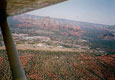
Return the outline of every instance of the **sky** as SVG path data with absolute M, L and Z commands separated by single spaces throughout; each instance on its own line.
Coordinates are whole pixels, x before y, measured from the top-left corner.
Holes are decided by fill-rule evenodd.
M 111 25 L 115 25 L 115 0 L 69 0 L 65 2 L 64 2 L 54 5 L 50 6 L 40 9 L 30 12 L 26 13 L 27 14 L 35 15 L 40 16 L 47 16 L 57 18 L 66 19 L 78 21 L 82 21 L 94 23 L 103 24 Z

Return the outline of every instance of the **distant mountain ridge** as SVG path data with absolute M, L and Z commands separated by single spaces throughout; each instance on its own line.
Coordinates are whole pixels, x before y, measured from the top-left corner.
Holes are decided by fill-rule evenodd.
M 115 25 L 107 25 L 91 23 L 79 21 L 75 21 L 63 19 L 59 19 L 48 17 L 44 17 L 31 15 L 23 14 L 24 15 L 20 15 L 11 17 L 8 18 L 9 25 L 13 27 L 18 27 L 16 28 L 21 29 L 25 28 L 24 29 L 28 28 L 28 32 L 24 32 L 30 35 L 40 35 L 48 36 L 52 39 L 53 39 L 69 43 L 69 42 L 73 43 L 72 39 L 73 41 L 74 39 L 74 43 L 79 39 L 83 39 L 89 42 L 89 43 L 87 43 L 90 47 L 95 49 L 96 48 L 102 48 L 100 49 L 104 50 L 108 52 L 111 52 L 111 50 L 114 54 L 115 44 Z M 32 30 L 32 27 L 34 31 L 30 34 L 29 31 L 30 30 Z M 37 30 L 37 29 L 42 31 L 40 34 Z M 89 44 L 90 42 L 92 44 Z M 20 31 L 23 32 L 25 31 Z M 51 33 L 49 34 L 46 33 Z M 66 41 L 67 40 L 69 41 Z

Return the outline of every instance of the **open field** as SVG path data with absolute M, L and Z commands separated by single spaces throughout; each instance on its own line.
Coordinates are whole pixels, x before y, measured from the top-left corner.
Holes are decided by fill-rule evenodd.
M 28 50 L 19 50 L 19 54 L 24 68 L 27 76 L 28 78 L 28 80 L 114 80 L 115 78 L 115 55 L 102 55 L 98 56 L 93 54 L 94 53 L 86 52 L 81 52 L 73 51 L 75 52 L 68 51 L 70 52 L 60 51 L 52 51 Z M 9 66 L 6 54 L 6 51 L 3 49 L 1 49 L 0 52 L 0 80 L 12 80 L 11 72 Z
M 53 52 L 57 51 L 68 52 L 85 52 L 85 50 L 72 48 L 56 48 L 58 47 L 51 48 L 45 47 L 47 48 L 43 47 L 35 47 L 37 48 L 28 46 L 21 46 L 23 45 L 19 46 L 17 44 L 17 49 L 20 50 L 33 50 L 37 51 L 35 50 L 40 51 L 55 51 Z M 2 49 L 5 49 L 5 47 L 0 47 L 0 51 Z

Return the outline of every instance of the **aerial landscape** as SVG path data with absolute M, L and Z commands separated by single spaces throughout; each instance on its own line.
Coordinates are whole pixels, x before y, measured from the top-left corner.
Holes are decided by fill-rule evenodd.
M 20 15 L 12 16 L 8 17 L 8 23 L 14 40 L 20 56 L 25 73 L 27 77 L 27 80 L 115 80 L 115 25 L 113 24 L 107 24 L 95 23 L 88 21 L 79 21 L 70 19 L 60 18 L 49 16 L 45 16 L 29 14 L 22 14 Z M 8 60 L 7 56 L 7 52 L 6 52 L 1 31 L 0 32 L 0 80 L 11 80 L 13 79 Z
M 44 80 L 42 79 L 49 80 L 74 80 L 78 79 L 80 80 L 85 79 L 100 80 L 114 80 L 115 78 L 115 64 L 114 60 L 115 56 L 115 26 L 106 25 L 90 23 L 84 22 L 67 20 L 63 19 L 56 19 L 56 18 L 36 16 L 23 14 L 18 16 L 10 17 L 8 19 L 9 25 L 10 25 L 13 36 L 13 38 L 16 44 L 19 51 L 24 68 L 27 73 L 28 79 L 37 80 Z M 0 49 L 0 71 L 2 71 L 0 74 L 2 80 L 6 79 L 9 80 L 11 77 L 9 69 L 8 64 L 6 57 L 4 49 L 4 44 L 1 36 Z

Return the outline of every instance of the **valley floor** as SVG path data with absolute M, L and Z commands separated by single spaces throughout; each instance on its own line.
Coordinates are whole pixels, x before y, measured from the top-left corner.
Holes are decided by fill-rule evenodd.
M 19 52 L 20 57 L 27 76 L 28 80 L 115 80 L 115 54 L 111 55 L 102 55 L 98 56 L 93 54 L 94 53 L 88 52 L 82 52 L 73 50 L 68 51 L 64 50 L 65 51 L 58 50 L 60 51 L 52 50 L 39 50 L 25 49 L 20 49 Z M 6 51 L 2 48 L 0 48 L 0 80 L 12 80 L 11 72 L 10 69 L 9 64 L 7 58 Z

